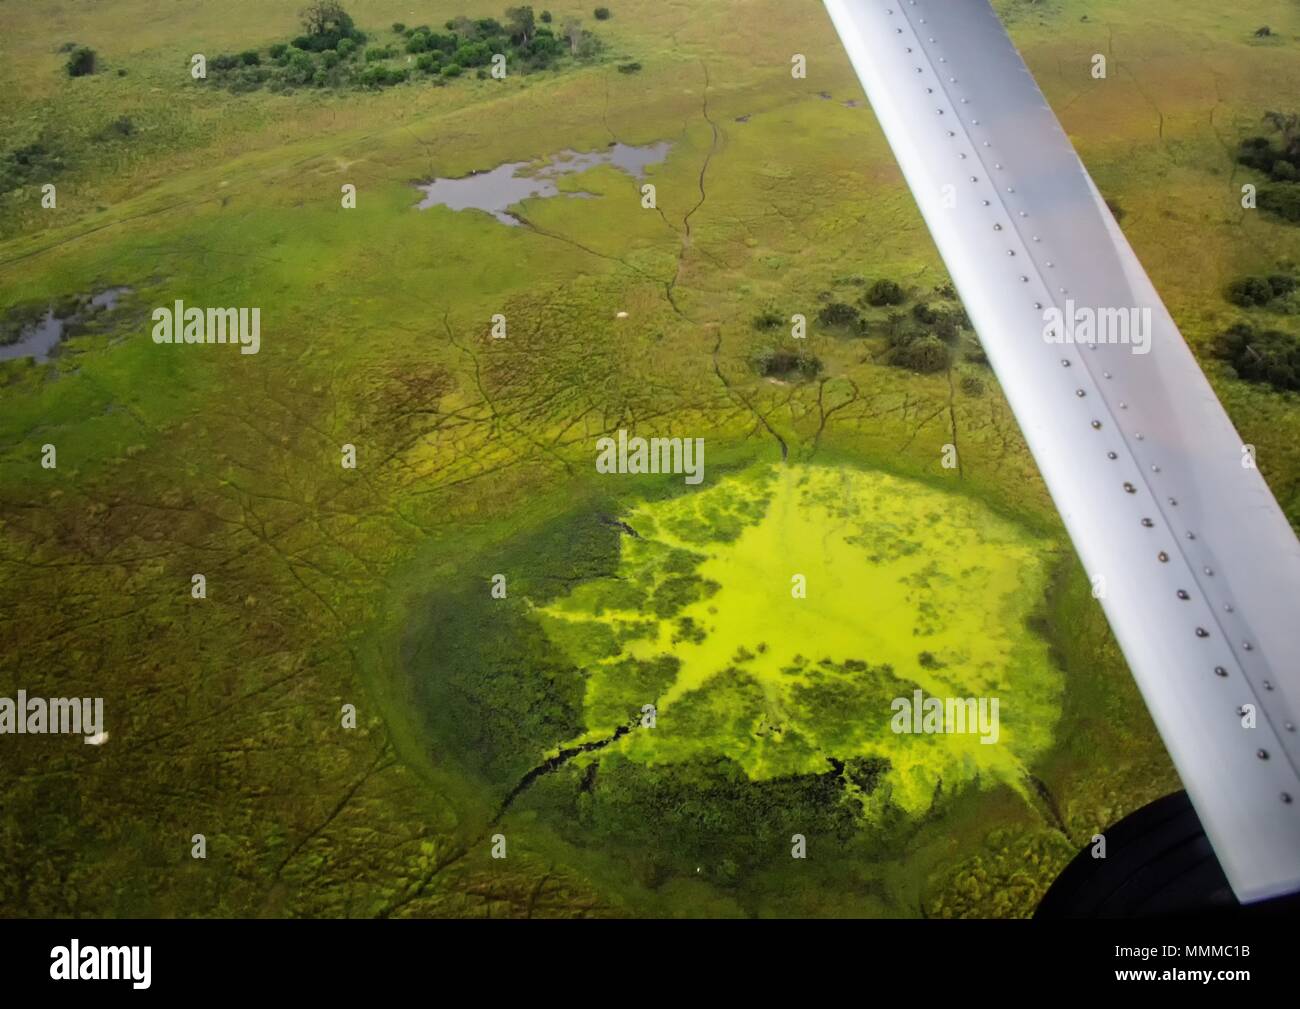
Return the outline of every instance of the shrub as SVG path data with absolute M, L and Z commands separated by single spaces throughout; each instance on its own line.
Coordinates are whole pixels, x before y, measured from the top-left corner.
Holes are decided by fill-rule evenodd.
M 457 77 L 461 75 L 463 69 L 455 62 L 445 65 L 441 70 L 441 75 L 445 77 Z
M 548 10 L 543 10 L 540 16 L 540 20 L 545 23 L 550 24 L 553 20 L 552 13 Z
M 484 41 L 460 46 L 455 53 L 455 63 L 463 67 L 473 67 L 485 65 L 490 62 L 492 54 L 490 47 Z
M 900 285 L 890 280 L 882 279 L 871 286 L 864 296 L 864 301 L 869 305 L 877 307 L 900 305 L 906 302 L 906 296 Z
M 611 17 L 611 13 L 609 9 L 605 7 L 598 7 L 592 12 L 596 20 L 607 20 Z
M 1216 349 L 1218 354 L 1232 365 L 1239 377 L 1248 381 L 1266 383 L 1279 390 L 1300 391 L 1300 340 L 1288 333 L 1276 330 L 1258 331 L 1248 324 L 1238 322 L 1223 334 Z
M 1260 190 L 1259 208 L 1294 224 L 1300 224 L 1300 184 L 1283 182 L 1276 186 L 1269 186 Z
M 424 53 L 417 58 L 416 65 L 420 71 L 428 73 L 434 73 L 438 72 L 441 66 L 441 61 L 438 55 L 428 53 Z
M 335 50 L 341 58 L 345 59 L 353 53 L 357 47 L 357 42 L 351 38 L 345 38 L 340 40 Z
M 404 34 L 406 31 L 406 27 L 404 23 L 398 22 L 394 22 L 391 27 L 393 32 L 397 34 Z
M 70 77 L 77 77 L 89 75 L 95 73 L 97 58 L 95 51 L 89 47 L 81 46 L 73 50 L 66 64 L 66 71 Z
M 288 83 L 297 84 L 305 84 L 313 79 L 316 68 L 315 64 L 310 54 L 302 51 L 296 51 L 290 56 L 285 73 L 285 78 Z
M 762 331 L 769 331 L 783 326 L 785 320 L 782 314 L 774 309 L 769 308 L 759 313 L 752 321 L 753 328 Z
M 288 48 L 288 45 L 284 43 L 277 43 L 270 46 L 269 55 L 274 59 L 278 59 L 286 53 Z
M 818 321 L 822 326 L 846 328 L 858 334 L 865 334 L 867 330 L 867 325 L 856 308 L 843 302 L 831 302 L 822 309 L 818 316 Z
M 261 60 L 258 52 L 254 50 L 247 50 L 240 53 L 238 58 L 241 63 L 246 66 L 253 66 L 260 65 Z
M 1243 140 L 1240 146 L 1237 159 L 1239 164 L 1265 172 L 1270 171 L 1276 156 L 1269 139 L 1262 136 L 1255 136 Z
M 935 373 L 947 370 L 952 362 L 952 353 L 949 347 L 935 336 L 927 335 L 896 347 L 891 351 L 890 364 L 920 373 Z
M 337 0 L 316 0 L 301 11 L 301 23 L 306 34 L 313 38 L 328 38 L 335 42 L 342 37 L 353 37 L 357 32 L 352 18 Z M 332 44 L 321 48 L 335 48 Z
M 361 74 L 360 82 L 363 86 L 375 88 L 396 85 L 408 79 L 409 71 L 404 68 L 391 68 L 376 64 L 367 67 Z
M 1237 279 L 1230 283 L 1226 292 L 1226 298 L 1230 302 L 1241 307 L 1253 307 L 1265 305 L 1274 298 L 1274 291 L 1269 281 L 1263 278 L 1251 276 Z
M 1267 280 L 1274 297 L 1282 297 L 1289 294 L 1297 289 L 1298 283 L 1295 277 L 1284 274 L 1275 274 L 1269 276 Z
M 620 64 L 617 68 L 620 73 L 629 74 L 637 72 L 642 69 L 642 65 L 638 62 L 628 62 L 630 63 Z
M 0 192 L 8 192 L 36 180 L 43 180 L 65 168 L 64 158 L 56 152 L 52 143 L 47 138 L 10 150 L 0 157 Z
M 240 67 L 231 72 L 225 83 L 233 93 L 240 93 L 255 90 L 272 76 L 272 71 L 265 67 L 258 66 L 254 67 Z
M 919 322 L 925 325 L 931 325 L 937 322 L 941 318 L 941 314 L 932 309 L 928 304 L 918 302 L 914 307 L 912 311 L 913 317 Z
M 959 384 L 962 392 L 973 398 L 977 398 L 983 395 L 985 391 L 985 385 L 982 379 L 977 376 L 971 375 L 964 375 Z
M 816 377 L 821 370 L 822 364 L 816 357 L 787 349 L 778 349 L 763 352 L 757 361 L 759 370 L 765 377 L 774 378 L 785 381 L 794 380 L 806 380 Z
M 933 328 L 934 335 L 946 343 L 955 346 L 960 340 L 960 330 L 955 317 L 947 313 L 942 313 L 936 318 Z

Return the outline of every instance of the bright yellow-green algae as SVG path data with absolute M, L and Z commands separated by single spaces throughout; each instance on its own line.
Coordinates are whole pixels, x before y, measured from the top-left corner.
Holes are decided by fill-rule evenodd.
M 975 500 L 879 472 L 806 466 L 772 466 L 724 478 L 707 489 L 640 506 L 623 518 L 639 536 L 626 535 L 616 576 L 583 584 L 538 614 L 549 636 L 588 672 L 585 706 L 590 739 L 607 735 L 648 703 L 656 706 L 656 726 L 630 733 L 615 744 L 627 757 L 649 764 L 724 754 L 738 762 L 753 780 L 830 770 L 829 759 L 886 758 L 891 765 L 882 788 L 856 789 L 867 818 L 889 801 L 913 814 L 929 808 L 940 780 L 944 787 L 1006 783 L 1022 791 L 1026 765 L 1050 745 L 1064 680 L 1049 658 L 1047 644 L 1026 625 L 1045 592 L 1056 545 L 999 516 Z M 979 734 L 895 734 L 891 702 L 920 688 L 926 697 L 999 698 L 998 742 L 982 744 Z M 795 596 L 796 574 L 806 578 L 806 599 Z

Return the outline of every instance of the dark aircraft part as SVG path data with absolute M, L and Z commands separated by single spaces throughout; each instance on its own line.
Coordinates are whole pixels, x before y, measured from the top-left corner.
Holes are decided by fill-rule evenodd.
M 1179 791 L 1142 807 L 1104 832 L 1106 858 L 1093 858 L 1094 845 L 1090 843 L 1066 867 L 1039 904 L 1035 918 L 1153 918 L 1195 915 L 1226 917 L 1300 913 L 1300 897 L 1293 896 L 1244 906 L 1237 901 L 1185 791 Z

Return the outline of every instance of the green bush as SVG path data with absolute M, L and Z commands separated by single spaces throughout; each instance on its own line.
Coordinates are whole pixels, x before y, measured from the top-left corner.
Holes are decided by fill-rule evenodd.
M 95 51 L 88 47 L 82 46 L 73 50 L 66 64 L 66 72 L 71 77 L 79 77 L 93 74 L 96 68 L 97 58 Z
M 862 318 L 858 310 L 852 306 L 842 302 L 830 302 L 818 313 L 818 321 L 822 326 L 847 329 L 859 335 L 864 335 L 867 331 L 867 323 Z
M 1220 338 L 1217 348 L 1218 355 L 1230 363 L 1240 378 L 1249 381 L 1267 384 L 1278 390 L 1300 391 L 1300 339 L 1288 333 L 1277 330 L 1257 330 L 1246 323 L 1238 323 L 1229 328 Z
M 397 34 L 404 34 L 406 31 L 406 27 L 404 23 L 398 22 L 394 22 L 391 27 L 393 32 Z
M 374 87 L 392 86 L 406 81 L 409 76 L 409 70 L 405 68 L 386 67 L 378 65 L 374 65 L 366 68 L 362 76 L 362 83 L 367 86 Z
M 607 20 L 612 16 L 610 10 L 605 7 L 599 7 L 594 9 L 593 14 L 596 20 Z
M 883 279 L 873 284 L 865 294 L 863 299 L 869 306 L 880 307 L 905 304 L 906 298 L 905 293 L 899 284 L 891 280 Z
M 891 352 L 890 364 L 924 374 L 946 371 L 952 363 L 952 351 L 944 342 L 932 335 L 925 335 L 905 343 L 895 346 Z
M 238 58 L 241 63 L 246 66 L 254 66 L 259 65 L 261 61 L 260 54 L 254 50 L 247 50 L 240 53 Z
M 1273 148 L 1271 141 L 1266 137 L 1260 136 L 1248 137 L 1241 142 L 1237 159 L 1240 164 L 1266 173 L 1270 171 L 1276 158 L 1276 153 Z
M 455 62 L 462 67 L 475 67 L 485 65 L 491 61 L 492 52 L 487 43 L 479 42 L 460 46 L 455 53 Z
M 286 54 L 288 49 L 288 45 L 284 43 L 277 43 L 270 46 L 269 53 L 272 59 L 278 59 Z
M 814 379 L 821 371 L 822 365 L 819 359 L 811 355 L 786 349 L 767 350 L 759 356 L 757 363 L 759 371 L 766 377 L 773 378 L 783 381 L 796 381 Z
M 51 140 L 44 139 L 9 150 L 0 158 L 0 193 L 14 190 L 35 181 L 44 181 L 66 167 L 64 159 L 56 150 Z
M 309 53 L 298 50 L 290 56 L 284 76 L 286 82 L 292 84 L 305 84 L 311 81 L 315 74 L 316 66 L 312 57 Z
M 1260 190 L 1260 197 L 1258 201 L 1261 211 L 1266 211 L 1294 224 L 1300 224 L 1300 186 L 1295 183 L 1279 182 L 1277 186 L 1267 186 Z
M 1227 300 L 1233 304 L 1243 307 L 1253 307 L 1265 305 L 1274 298 L 1274 292 L 1273 287 L 1267 279 L 1253 276 L 1249 276 L 1232 281 L 1228 286 L 1226 293 Z
M 443 67 L 440 74 L 445 77 L 458 77 L 463 73 L 461 66 L 453 62 Z

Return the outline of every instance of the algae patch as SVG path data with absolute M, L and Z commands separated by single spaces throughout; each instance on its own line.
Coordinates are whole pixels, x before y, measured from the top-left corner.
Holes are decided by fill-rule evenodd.
M 628 760 L 647 766 L 723 758 L 736 763 L 753 782 L 841 769 L 868 820 L 892 804 L 914 815 L 929 809 L 939 789 L 1006 783 L 1022 792 L 1026 766 L 1050 745 L 1064 682 L 1049 658 L 1047 644 L 1026 625 L 1045 592 L 1056 547 L 973 500 L 877 472 L 809 466 L 759 468 L 723 480 L 706 490 L 639 506 L 621 517 L 638 536 L 626 536 L 614 574 L 585 582 L 533 612 L 546 635 L 584 674 L 585 740 L 606 736 L 651 703 L 656 707 L 655 727 L 626 734 L 606 750 Z M 918 689 L 935 698 L 998 698 L 1000 706 L 1000 740 L 989 746 L 976 733 L 903 735 L 891 731 L 892 701 Z M 806 580 L 806 599 L 791 591 L 797 574 Z

